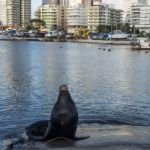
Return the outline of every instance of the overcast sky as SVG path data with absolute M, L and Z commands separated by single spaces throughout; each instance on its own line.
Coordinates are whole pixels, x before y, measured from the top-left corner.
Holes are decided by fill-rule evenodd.
M 118 8 L 122 9 L 122 0 L 103 0 L 104 3 L 111 3 L 115 4 L 115 7 Z M 41 1 L 43 0 L 32 0 L 32 15 L 34 11 L 35 13 L 35 11 L 37 8 L 37 7 L 41 5 Z

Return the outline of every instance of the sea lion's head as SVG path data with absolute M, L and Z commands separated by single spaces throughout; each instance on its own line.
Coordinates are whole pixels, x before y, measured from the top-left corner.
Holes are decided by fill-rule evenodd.
M 71 100 L 71 97 L 69 93 L 68 86 L 66 85 L 61 85 L 59 88 L 59 96 L 58 101 L 61 102 L 65 102 Z
M 61 85 L 59 89 L 60 92 L 64 91 L 68 91 L 68 86 L 66 85 Z

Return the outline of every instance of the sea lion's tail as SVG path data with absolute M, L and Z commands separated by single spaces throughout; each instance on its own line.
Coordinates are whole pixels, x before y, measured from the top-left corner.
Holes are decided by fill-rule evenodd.
M 75 137 L 75 139 L 73 140 L 77 141 L 84 140 L 90 137 L 91 136 L 88 136 L 84 137 Z

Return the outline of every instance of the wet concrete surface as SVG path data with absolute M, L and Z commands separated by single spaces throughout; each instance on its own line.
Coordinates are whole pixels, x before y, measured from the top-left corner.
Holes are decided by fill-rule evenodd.
M 37 142 L 29 141 L 23 144 L 19 144 L 14 146 L 13 150 L 52 150 L 50 149 L 57 150 L 74 150 L 79 149 L 94 150 L 98 149 L 103 150 L 150 150 L 150 127 L 137 126 L 111 125 L 85 124 L 83 124 L 78 127 L 77 136 L 77 137 L 86 136 L 90 136 L 88 139 L 80 141 L 74 142 L 69 141 L 60 139 L 52 141 L 49 141 L 46 143 Z

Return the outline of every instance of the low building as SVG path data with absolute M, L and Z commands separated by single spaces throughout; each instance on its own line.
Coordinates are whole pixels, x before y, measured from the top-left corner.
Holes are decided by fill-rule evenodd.
M 135 4 L 131 6 L 130 19 L 130 23 L 131 27 L 134 26 L 140 30 L 140 31 L 144 31 L 145 32 L 150 33 L 150 5 L 136 4 Z

